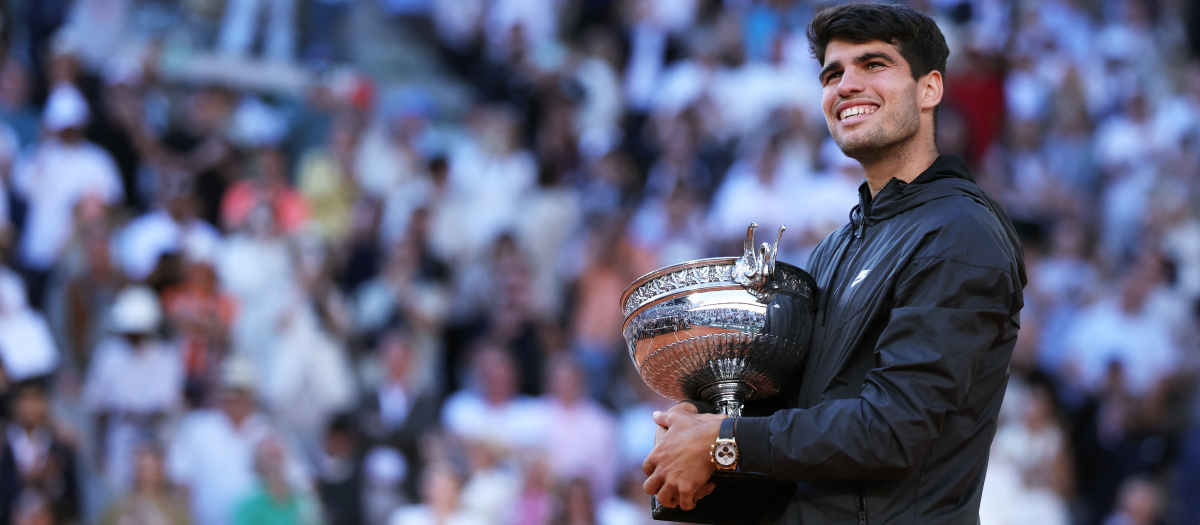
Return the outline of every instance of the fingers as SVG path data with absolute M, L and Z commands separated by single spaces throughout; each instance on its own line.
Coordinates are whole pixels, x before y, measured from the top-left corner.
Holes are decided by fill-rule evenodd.
M 678 491 L 679 507 L 683 510 L 691 510 L 695 508 L 696 504 L 696 500 L 695 493 L 690 491 Z
M 699 414 L 697 407 L 693 403 L 687 402 L 680 402 L 668 410 L 668 412 L 673 413 L 679 412 L 680 413 Z
M 669 424 L 671 413 L 670 411 L 666 412 L 656 411 L 653 414 L 653 419 L 659 426 L 670 429 L 670 424 Z
M 655 495 L 661 492 L 665 481 L 661 475 L 650 475 L 643 485 L 644 492 L 651 495 Z
M 656 461 L 653 451 L 646 459 L 643 463 L 642 468 L 643 473 L 649 477 L 653 475 L 656 469 Z
M 709 495 L 714 491 L 716 487 L 715 483 L 711 482 L 706 482 L 697 492 L 695 498 L 697 501 Z
M 656 495 L 658 502 L 662 505 L 671 508 L 679 507 L 679 501 L 680 491 L 672 484 L 664 484 Z

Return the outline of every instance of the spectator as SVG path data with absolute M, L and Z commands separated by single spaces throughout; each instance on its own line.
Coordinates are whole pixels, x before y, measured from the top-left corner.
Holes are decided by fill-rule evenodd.
M 39 132 L 39 119 L 36 111 L 30 100 L 31 90 L 28 65 L 15 56 L 10 55 L 4 59 L 0 65 L 0 120 L 12 128 L 19 140 L 19 146 L 23 148 L 35 143 Z
M 49 326 L 43 316 L 30 308 L 27 302 L 24 284 L 16 274 L 6 268 L 0 267 L 0 360 L 10 380 L 15 381 L 46 377 L 58 368 L 60 357 Z
M 321 229 L 322 236 L 331 241 L 342 238 L 350 232 L 353 205 L 358 196 L 359 191 L 354 177 L 354 152 L 358 143 L 360 133 L 356 122 L 347 117 L 335 121 L 329 136 L 328 144 L 310 150 L 300 159 L 297 178 L 299 191 L 312 206 L 313 219 Z
M 394 449 L 386 447 L 376 447 L 369 451 L 363 461 L 364 479 L 362 504 L 365 523 L 372 525 L 387 525 L 393 513 L 405 503 L 419 500 L 409 500 L 404 494 L 403 484 L 408 470 L 404 457 Z
M 252 491 L 254 484 L 254 457 L 258 444 L 272 435 L 270 421 L 256 409 L 255 394 L 257 379 L 251 364 L 243 357 L 230 357 L 223 365 L 220 379 L 219 408 L 194 411 L 181 421 L 167 455 L 167 471 L 171 479 L 187 489 L 190 497 L 192 518 L 197 525 L 232 525 L 237 504 Z M 305 484 L 307 476 L 295 459 L 288 456 L 285 466 L 290 481 L 298 485 Z
M 216 49 L 223 55 L 234 58 L 246 58 L 255 40 L 259 25 L 258 21 L 264 10 L 268 12 L 266 25 L 263 31 L 264 51 L 264 58 L 277 62 L 287 63 L 293 60 L 296 50 L 296 28 L 297 4 L 295 0 L 234 0 L 226 4 Z
M 300 241 L 294 253 L 297 283 L 296 288 L 302 295 L 284 309 L 276 325 L 276 340 L 266 359 L 268 366 L 263 377 L 262 394 L 275 420 L 290 431 L 309 448 L 315 448 L 330 418 L 337 413 L 349 410 L 356 401 L 357 388 L 344 342 L 345 318 L 344 304 L 333 285 L 323 246 L 313 236 Z
M 7 425 L 5 450 L 0 460 L 0 510 L 16 509 L 12 517 L 17 522 L 37 523 L 40 518 L 55 523 L 69 523 L 80 518 L 82 498 L 77 471 L 77 457 L 74 447 L 63 439 L 51 420 L 48 386 L 38 381 L 26 381 L 15 386 L 11 395 L 12 411 L 12 422 Z M 40 508 L 25 499 L 30 492 L 45 498 L 45 508 Z M 50 510 L 52 518 L 48 519 L 41 513 Z
M 442 463 L 432 464 L 424 473 L 422 485 L 422 504 L 402 507 L 395 512 L 389 521 L 389 525 L 423 525 L 431 523 L 440 523 L 448 525 L 486 525 L 486 521 L 482 520 L 463 510 L 459 503 L 464 480 L 463 474 L 456 472 L 452 466 Z
M 258 485 L 250 495 L 242 500 L 236 507 L 233 521 L 234 525 L 276 524 L 281 525 L 317 525 L 321 523 L 320 509 L 316 502 L 292 485 L 285 472 L 287 459 L 281 442 L 273 436 L 269 436 L 256 444 L 254 452 L 254 469 L 259 478 Z
M 588 486 L 593 492 L 590 497 L 591 501 L 604 501 L 611 496 L 615 487 L 615 476 L 617 464 L 609 453 L 618 449 L 616 435 L 615 423 L 611 415 L 587 395 L 586 383 L 583 368 L 563 355 L 551 361 L 548 371 L 549 396 L 546 402 L 549 420 L 554 422 L 550 429 L 546 447 L 549 466 L 553 478 L 559 483 L 578 478 L 586 480 Z
M 13 525 L 55 525 L 58 521 L 55 516 L 52 504 L 45 495 L 35 489 L 28 489 L 21 493 L 13 513 Z
M 358 287 L 355 303 L 359 331 L 369 334 L 382 333 L 387 338 L 386 326 L 398 320 L 405 323 L 410 354 L 407 380 L 413 389 L 425 389 L 439 386 L 429 382 L 436 378 L 443 345 L 440 340 L 451 304 L 445 281 L 448 269 L 441 262 L 433 259 L 414 233 L 392 245 L 387 255 L 380 275 L 364 282 Z M 426 215 L 419 213 L 414 217 L 423 222 Z
M 1118 510 L 1105 521 L 1103 525 L 1158 525 L 1162 523 L 1162 516 L 1164 508 L 1160 490 L 1153 482 L 1145 478 L 1135 477 L 1127 481 L 1122 485 L 1118 498 Z
M 324 512 L 325 522 L 331 524 L 360 525 L 364 524 L 363 509 L 364 498 L 363 483 L 364 456 L 360 437 L 352 415 L 347 413 L 335 417 L 329 424 L 325 434 L 322 452 L 319 462 L 317 489 Z
M 219 243 L 219 234 L 213 226 L 198 218 L 196 201 L 183 181 L 177 181 L 176 186 L 163 189 L 162 206 L 137 218 L 127 224 L 117 236 L 117 250 L 123 270 L 132 280 L 143 282 L 154 273 L 164 255 L 180 253 L 190 246 L 206 245 L 210 246 Z
M 596 511 L 596 522 L 600 525 L 650 525 L 653 521 L 649 513 L 645 512 L 647 497 L 642 489 L 644 473 L 638 468 L 628 470 L 622 478 L 617 495 L 601 503 Z
M 549 423 L 545 407 L 540 401 L 516 394 L 518 381 L 516 366 L 510 354 L 500 347 L 486 343 L 475 351 L 471 368 L 472 378 L 471 387 L 455 393 L 447 399 L 442 412 L 443 421 L 449 431 L 464 438 L 476 440 L 489 440 L 507 449 L 516 449 L 539 446 L 545 443 Z
M 988 523 L 1066 525 L 1071 522 L 1066 499 L 1073 493 L 1071 460 L 1068 437 L 1061 426 L 1055 403 L 1052 382 L 1044 376 L 1034 375 L 1026 381 L 1023 395 L 1013 396 L 1025 409 L 1018 419 L 1006 422 L 997 432 L 989 462 L 989 476 L 981 505 L 981 513 L 988 517 Z M 1013 500 L 1025 501 L 1024 505 L 1014 506 L 1004 503 Z M 1013 382 L 1021 380 L 1014 377 Z
M 524 477 L 520 494 L 514 502 L 512 508 L 513 514 L 512 525 L 546 525 L 556 510 L 557 503 L 554 498 L 553 489 L 554 484 L 545 458 L 539 456 L 533 458 L 529 463 L 523 466 Z
M 1179 360 L 1170 325 L 1165 317 L 1152 310 L 1152 295 L 1159 283 L 1159 271 L 1153 258 L 1144 258 L 1122 279 L 1119 297 L 1105 297 L 1081 313 L 1067 335 L 1069 369 L 1067 379 L 1087 391 L 1096 392 L 1102 389 L 1112 362 L 1119 364 L 1123 370 L 1124 390 L 1135 396 L 1154 395 Z
M 12 184 L 17 194 L 28 202 L 25 230 L 19 245 L 20 260 L 26 271 L 26 282 L 32 306 L 41 310 L 49 274 L 72 234 L 74 210 L 79 203 L 90 198 L 106 204 L 115 204 L 123 198 L 118 171 L 112 157 L 105 151 L 85 139 L 82 133 L 90 113 L 87 103 L 77 89 L 69 85 L 58 85 L 47 100 L 42 125 L 47 133 L 27 159 L 15 171 Z
M 155 445 L 150 443 L 143 443 L 137 450 L 133 457 L 134 478 L 132 488 L 117 502 L 108 508 L 99 521 L 99 525 L 123 525 L 127 523 L 170 525 L 191 525 L 192 521 L 185 501 L 174 491 L 165 477 L 163 452 Z
M 266 206 L 257 206 L 251 214 L 244 228 L 229 235 L 215 263 L 218 278 L 223 288 L 238 304 L 238 313 L 231 327 L 231 351 L 247 356 L 258 369 L 268 369 L 281 318 L 302 297 L 287 239 L 276 230 L 272 211 Z
M 438 397 L 429 387 L 418 387 L 423 378 L 414 373 L 411 337 L 406 331 L 394 330 L 384 334 L 379 343 L 379 351 L 384 377 L 375 389 L 367 392 L 360 404 L 362 414 L 368 436 L 381 446 L 394 448 L 402 454 L 407 469 L 403 489 L 410 501 L 417 501 L 419 497 L 419 481 L 422 475 L 423 463 L 421 444 L 438 426 L 440 409 Z
M 565 483 L 560 492 L 560 506 L 559 515 L 551 522 L 555 525 L 596 525 L 597 521 L 594 502 L 592 498 L 593 490 L 585 479 L 577 478 Z
M 106 315 L 116 296 L 128 283 L 128 279 L 120 267 L 119 261 L 112 249 L 113 222 L 103 215 L 103 209 L 97 209 L 95 201 L 89 201 L 89 205 L 80 207 L 79 229 L 65 249 L 58 268 L 55 281 L 50 290 L 47 316 L 58 341 L 63 344 L 64 356 L 79 374 L 89 369 L 93 351 L 109 334 Z
M 195 406 L 203 401 L 220 362 L 229 346 L 231 328 L 239 309 L 235 299 L 220 289 L 213 258 L 218 246 L 206 246 L 203 242 L 185 247 L 185 270 L 183 282 L 164 290 L 162 301 L 168 323 L 179 339 L 179 345 L 185 371 L 186 391 L 189 403 Z
M 621 223 L 613 221 L 594 230 L 589 240 L 588 260 L 580 274 L 573 307 L 574 316 L 571 337 L 571 351 L 577 361 L 590 372 L 589 395 L 595 399 L 605 399 L 617 359 L 624 358 L 621 354 L 624 346 L 620 340 L 622 313 L 616 306 L 626 286 L 643 273 L 636 265 L 630 245 L 620 235 L 625 231 Z
M 752 160 L 745 160 L 735 163 L 713 197 L 713 203 L 707 222 L 709 230 L 717 240 L 730 242 L 744 239 L 746 225 L 754 221 L 773 231 L 780 225 L 786 224 L 792 215 L 792 206 L 787 196 L 798 194 L 801 187 L 807 185 L 807 174 L 789 169 L 783 162 L 782 154 L 783 136 L 775 135 L 764 144 Z M 746 207 L 745 203 L 756 203 Z
M 309 216 L 308 204 L 300 193 L 290 187 L 287 181 L 286 172 L 287 162 L 282 151 L 274 148 L 265 148 L 255 153 L 251 176 L 233 184 L 222 199 L 222 223 L 226 229 L 237 230 L 246 226 L 254 210 L 261 206 L 269 208 L 275 221 L 274 225 L 285 233 L 294 233 Z
M 184 382 L 184 366 L 177 348 L 158 338 L 162 317 L 159 299 L 149 287 L 126 287 L 117 297 L 109 316 L 112 335 L 97 346 L 84 389 L 84 397 L 96 419 L 97 439 L 96 451 L 101 451 L 102 459 L 98 462 L 112 486 L 120 491 L 130 490 L 135 474 L 132 470 L 137 443 L 162 438 L 166 429 L 165 422 L 181 405 Z
M 465 439 L 462 443 L 469 466 L 469 477 L 461 492 L 460 501 L 461 508 L 487 524 L 494 525 L 503 525 L 512 519 L 515 511 L 514 502 L 518 500 L 521 486 L 520 473 L 515 469 L 516 464 L 512 462 L 514 451 L 503 444 L 489 439 Z

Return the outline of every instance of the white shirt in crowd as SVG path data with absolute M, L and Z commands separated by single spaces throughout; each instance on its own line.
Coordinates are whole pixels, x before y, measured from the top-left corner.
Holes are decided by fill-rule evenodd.
M 117 166 L 108 152 L 93 143 L 66 144 L 54 139 L 49 139 L 41 144 L 27 160 L 21 163 L 14 172 L 13 187 L 28 201 L 27 222 L 20 242 L 19 251 L 22 262 L 37 270 L 47 270 L 52 267 L 71 235 L 75 206 L 86 197 L 97 197 L 107 204 L 113 204 L 124 196 Z
M 449 396 L 443 409 L 443 419 L 447 429 L 453 433 L 467 438 L 498 443 L 511 448 L 527 448 L 541 446 L 546 440 L 550 419 L 544 402 L 523 396 L 516 397 L 500 405 L 491 405 L 475 392 L 469 391 L 461 391 Z
M 237 428 L 224 412 L 213 410 L 203 410 L 192 413 L 182 421 L 168 452 L 167 471 L 171 480 L 190 489 L 192 515 L 196 525 L 230 525 L 237 504 L 253 490 L 257 478 L 254 471 L 254 450 L 257 445 L 273 433 L 266 417 L 259 414 L 251 415 Z M 306 488 L 308 481 L 307 474 L 294 456 L 288 456 L 284 470 L 290 483 L 299 488 Z
M 270 366 L 264 369 L 262 388 L 264 397 L 268 403 L 277 422 L 307 438 L 317 439 L 328 419 L 338 412 L 350 409 L 356 400 L 354 376 L 345 349 L 319 327 L 315 312 L 308 304 L 298 307 L 286 318 L 285 327 L 276 335 L 279 339 L 270 359 Z
M 83 398 L 94 412 L 111 414 L 106 431 L 105 469 L 108 480 L 118 487 L 132 487 L 134 455 L 149 422 L 138 417 L 158 413 L 168 414 L 180 406 L 184 377 L 184 366 L 178 350 L 174 347 L 159 341 L 149 340 L 136 349 L 125 338 L 109 337 L 97 345 L 84 387 Z
M 118 255 L 123 271 L 130 277 L 139 281 L 143 280 L 153 272 L 163 254 L 181 251 L 187 246 L 199 245 L 212 246 L 219 244 L 221 236 L 214 227 L 199 219 L 193 219 L 184 224 L 177 223 L 165 210 L 157 210 L 138 217 L 125 226 L 117 238 Z
M 786 225 L 791 229 L 795 227 L 797 197 L 807 194 L 805 181 L 808 177 L 781 162 L 771 181 L 767 184 L 759 177 L 757 163 L 749 161 L 739 161 L 731 167 L 725 181 L 721 185 L 714 196 L 707 223 L 715 239 L 737 239 L 744 238 L 747 226 L 753 221 L 764 227 L 772 238 L 779 225 Z
M 0 266 L 0 360 L 3 364 L 7 378 L 11 381 L 18 381 L 51 373 L 56 369 L 59 363 L 59 353 L 48 323 L 42 315 L 28 306 L 25 287 L 20 277 L 10 269 Z
M 1123 370 L 1125 390 L 1134 395 L 1146 395 L 1168 374 L 1172 371 L 1178 360 L 1170 325 L 1148 307 L 1135 314 L 1125 313 L 1120 306 L 1118 297 L 1108 297 L 1082 311 L 1067 336 L 1068 362 L 1077 369 L 1080 386 L 1095 393 L 1104 387 L 1110 363 L 1119 363 Z
M 148 341 L 135 349 L 125 338 L 111 337 L 101 342 L 94 351 L 94 355 L 85 384 L 83 398 L 94 410 L 143 413 L 166 412 L 178 407 L 184 376 L 183 362 L 176 348 L 159 341 Z
M 432 509 L 426 505 L 413 505 L 399 508 L 392 514 L 387 525 L 426 525 L 438 523 L 437 518 Z M 441 522 L 445 525 L 487 525 L 487 522 L 469 512 L 459 511 L 450 516 L 446 521 Z

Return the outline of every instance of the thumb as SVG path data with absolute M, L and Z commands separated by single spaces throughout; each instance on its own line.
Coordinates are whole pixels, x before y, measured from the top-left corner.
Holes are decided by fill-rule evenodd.
M 664 427 L 669 428 L 669 413 L 658 411 L 653 412 L 653 420 L 660 426 Z

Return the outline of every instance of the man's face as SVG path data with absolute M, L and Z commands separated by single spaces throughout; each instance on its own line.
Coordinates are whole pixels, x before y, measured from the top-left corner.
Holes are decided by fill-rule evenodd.
M 829 130 L 834 140 L 847 156 L 862 161 L 884 152 L 887 148 L 911 139 L 920 131 L 921 120 L 919 83 L 913 79 L 909 63 L 903 58 L 895 45 L 880 41 L 857 43 L 835 39 L 826 47 L 825 62 L 820 77 L 823 87 L 822 105 Z

